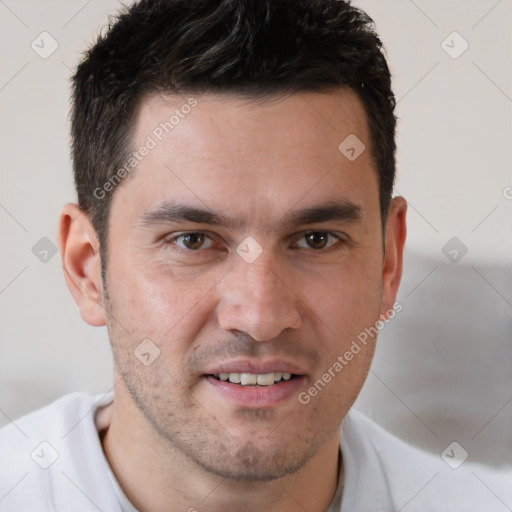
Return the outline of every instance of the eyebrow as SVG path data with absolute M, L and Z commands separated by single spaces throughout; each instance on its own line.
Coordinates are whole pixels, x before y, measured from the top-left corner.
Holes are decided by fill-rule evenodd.
M 246 224 L 240 217 L 231 218 L 218 212 L 185 204 L 173 203 L 166 201 L 155 208 L 144 212 L 141 223 L 144 227 L 156 224 L 181 223 L 190 222 L 225 227 L 233 230 L 242 227 Z M 330 221 L 361 222 L 363 218 L 363 208 L 354 202 L 346 200 L 337 200 L 301 209 L 291 210 L 273 225 L 273 229 L 281 225 L 290 225 L 297 226 L 311 224 L 322 223 Z
M 164 202 L 154 209 L 145 211 L 142 217 L 142 225 L 148 225 L 170 223 L 177 223 L 190 222 L 220 226 L 231 227 L 235 224 L 232 220 L 225 216 L 207 209 L 199 208 L 183 204 L 176 204 L 168 202 Z
M 363 217 L 363 208 L 359 205 L 350 201 L 330 201 L 325 204 L 309 207 L 295 211 L 293 210 L 282 219 L 279 223 L 297 225 L 302 225 L 319 223 L 331 221 L 360 222 Z

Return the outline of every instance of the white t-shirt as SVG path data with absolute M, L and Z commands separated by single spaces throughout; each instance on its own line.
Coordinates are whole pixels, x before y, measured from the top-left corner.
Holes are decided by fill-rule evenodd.
M 80 392 L 67 396 L 42 409 L 13 422 L 0 430 L 0 512 L 137 512 L 117 484 L 104 455 L 98 433 L 108 425 L 108 411 L 113 399 L 112 393 L 98 398 Z M 456 445 L 445 454 L 446 461 L 439 455 L 424 452 L 396 438 L 357 411 L 352 409 L 344 420 L 340 442 L 343 460 L 343 469 L 336 494 L 327 512 L 358 512 L 467 511 L 498 512 L 512 510 L 512 467 L 497 470 L 466 460 L 455 469 L 464 454 Z

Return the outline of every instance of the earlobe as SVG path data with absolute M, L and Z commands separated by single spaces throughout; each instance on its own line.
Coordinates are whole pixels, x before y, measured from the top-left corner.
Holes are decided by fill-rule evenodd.
M 403 197 L 396 197 L 392 199 L 386 227 L 385 253 L 383 266 L 382 285 L 382 296 L 381 315 L 385 315 L 393 308 L 401 279 L 403 262 L 403 253 L 406 237 L 406 219 L 407 203 Z
M 103 289 L 101 275 L 101 263 L 99 249 L 99 242 L 94 229 L 88 215 L 75 204 L 70 203 L 64 206 L 60 214 L 58 242 L 66 283 L 80 311 L 82 318 L 91 325 L 96 326 L 105 325 L 105 313 L 103 305 Z

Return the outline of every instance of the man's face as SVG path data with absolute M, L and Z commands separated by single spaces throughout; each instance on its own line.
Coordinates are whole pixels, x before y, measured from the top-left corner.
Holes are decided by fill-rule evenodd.
M 109 257 L 106 273 L 106 320 L 113 348 L 117 375 L 124 375 L 120 387 L 129 391 L 133 410 L 142 413 L 151 430 L 171 448 L 206 469 L 224 477 L 267 480 L 288 474 L 305 464 L 326 441 L 336 438 L 342 419 L 358 395 L 369 368 L 374 349 L 373 338 L 308 402 L 299 399 L 349 348 L 358 335 L 379 320 L 379 314 L 391 308 L 395 297 L 382 292 L 383 255 L 378 183 L 363 106 L 351 90 L 327 94 L 311 93 L 257 101 L 210 95 L 196 96 L 197 106 L 181 110 L 188 98 L 153 96 L 143 102 L 136 123 L 134 147 L 141 148 L 159 125 L 179 111 L 183 116 L 139 164 L 131 177 L 115 189 L 109 220 Z M 337 147 L 351 133 L 367 146 L 354 161 Z M 266 384 L 279 374 L 292 374 L 290 380 L 256 387 L 234 383 L 241 372 Z M 147 367 L 133 353 L 143 340 L 144 362 L 159 356 Z

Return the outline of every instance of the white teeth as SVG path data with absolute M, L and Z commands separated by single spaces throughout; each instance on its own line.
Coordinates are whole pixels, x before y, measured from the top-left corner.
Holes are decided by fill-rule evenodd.
M 291 374 L 280 372 L 261 374 L 239 373 L 238 372 L 226 373 L 223 372 L 217 375 L 218 379 L 222 381 L 227 381 L 245 386 L 253 386 L 257 385 L 262 386 L 269 386 L 282 380 L 287 381 L 291 379 Z
M 239 373 L 229 373 L 229 381 L 232 383 L 237 383 L 237 384 L 241 383 L 241 374 Z
M 267 374 L 261 374 L 257 375 L 257 384 L 259 385 L 266 386 L 274 384 L 275 379 L 275 375 L 274 373 L 271 373 Z
M 243 385 L 253 385 L 257 384 L 257 380 L 258 376 L 256 374 L 252 374 L 242 373 L 241 376 L 241 382 L 239 382 Z

